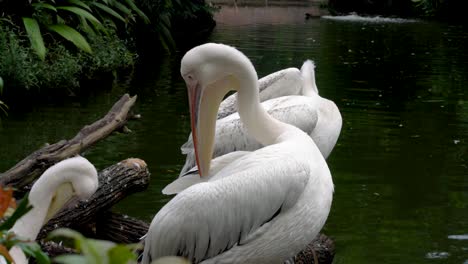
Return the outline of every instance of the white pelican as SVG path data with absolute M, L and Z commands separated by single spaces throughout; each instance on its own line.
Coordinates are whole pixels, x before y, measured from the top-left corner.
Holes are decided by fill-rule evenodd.
M 174 255 L 186 257 L 194 263 L 282 263 L 302 250 L 318 233 L 326 221 L 332 201 L 333 184 L 330 172 L 324 158 L 311 138 L 298 128 L 276 120 L 264 110 L 259 101 L 257 74 L 252 64 L 247 57 L 233 47 L 211 43 L 196 47 L 186 53 L 181 62 L 181 73 L 187 85 L 190 104 L 191 120 L 197 164 L 203 182 L 191 186 L 180 192 L 159 211 L 153 219 L 146 237 L 142 263 L 146 264 L 160 257 Z M 230 90 L 237 90 L 239 115 L 248 132 L 266 147 L 246 154 L 225 166 L 214 174 L 209 175 L 215 133 L 216 113 L 223 96 Z
M 258 80 L 259 94 L 260 103 L 278 97 L 292 95 L 300 95 L 302 92 L 302 86 L 303 84 L 300 70 L 297 68 L 291 67 L 270 74 Z M 224 99 L 221 103 L 218 112 L 217 119 L 220 119 L 237 112 L 237 95 L 234 93 Z
M 34 184 L 29 194 L 29 202 L 33 208 L 27 213 L 17 220 L 15 224 L 9 231 L 15 233 L 20 239 L 28 241 L 34 241 L 43 225 L 49 221 L 73 196 L 77 196 L 81 201 L 89 198 L 94 194 L 98 187 L 98 180 L 96 168 L 87 159 L 78 156 L 64 160 L 48 168 Z M 11 248 L 9 252 L 17 264 L 25 264 L 29 262 L 20 248 L 15 246 Z M 0 263 L 6 263 L 5 260 L 0 258 Z
M 301 92 L 303 96 L 295 95 L 278 97 L 266 101 L 262 103 L 267 112 L 275 118 L 283 122 L 296 126 L 308 134 L 314 141 L 320 150 L 325 159 L 329 156 L 338 139 L 342 125 L 342 118 L 338 108 L 333 101 L 324 98 L 319 95 L 315 80 L 315 66 L 312 61 L 308 60 L 301 66 L 300 76 L 301 84 L 294 86 L 302 88 Z M 261 148 L 262 144 L 246 133 L 237 113 L 235 113 L 218 120 L 216 124 L 216 136 L 213 157 L 217 157 L 231 152 L 240 150 L 247 151 L 251 151 Z M 184 175 L 195 166 L 195 153 L 194 153 L 192 136 L 190 135 L 188 141 L 181 147 L 182 153 L 187 155 L 185 163 L 180 173 L 179 177 Z M 231 105 L 236 102 L 232 96 L 223 101 L 225 110 L 223 114 L 227 112 L 234 112 Z M 289 83 L 294 84 L 294 68 L 290 68 L 288 76 Z M 281 89 L 276 85 L 277 87 L 265 89 L 270 94 L 278 94 Z M 284 89 L 294 94 L 295 89 Z M 284 80 L 276 83 L 283 84 Z

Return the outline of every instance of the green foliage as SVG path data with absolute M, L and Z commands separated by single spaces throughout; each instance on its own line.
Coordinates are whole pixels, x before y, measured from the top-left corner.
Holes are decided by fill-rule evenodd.
M 35 259 L 36 263 L 41 264 L 49 264 L 51 263 L 50 259 L 47 254 L 44 253 L 40 247 L 36 242 L 30 242 L 24 243 L 26 242 L 21 242 L 16 244 L 16 246 L 20 247 L 25 254 L 26 256 L 31 257 Z
M 40 31 L 39 25 L 36 20 L 31 18 L 23 17 L 23 21 L 25 28 L 30 40 L 32 48 L 33 48 L 41 60 L 45 59 L 46 50 L 42 36 L 42 35 Z
M 141 246 L 137 244 L 126 245 L 118 244 L 108 241 L 85 238 L 84 236 L 77 232 L 69 229 L 59 229 L 54 231 L 50 234 L 49 238 L 55 238 L 59 237 L 71 239 L 74 241 L 74 247 L 80 254 L 74 254 L 58 256 L 54 260 L 54 262 L 66 264 L 84 263 L 91 264 L 119 264 L 136 263 L 137 255 L 133 252 Z
M 21 89 L 31 90 L 48 89 L 62 89 L 65 87 L 72 89 L 79 86 L 79 80 L 84 74 L 90 78 L 98 73 L 111 71 L 120 68 L 132 66 L 134 62 L 135 55 L 130 52 L 123 41 L 118 38 L 116 32 L 110 28 L 107 34 L 97 34 L 89 36 L 89 44 L 95 53 L 91 54 L 84 52 L 72 52 L 59 42 L 54 42 L 50 47 L 45 60 L 43 61 L 38 58 L 33 50 L 26 44 L 24 39 L 13 30 L 8 27 L 0 25 L 0 69 L 0 73 L 6 85 L 5 89 L 12 89 L 16 90 Z
M 49 25 L 48 28 L 50 30 L 57 33 L 74 44 L 75 46 L 84 51 L 90 53 L 92 53 L 91 48 L 87 41 L 86 40 L 79 32 L 72 28 L 64 24 L 57 24 L 53 25 Z
M 116 69 L 133 65 L 135 59 L 135 55 L 129 51 L 125 43 L 121 41 L 114 35 L 100 35 L 90 36 L 90 41 L 93 47 L 96 47 L 93 54 L 79 53 L 79 61 L 88 67 L 82 71 L 89 77 L 91 77 L 97 72 L 107 72 L 111 69 Z M 107 47 L 105 48 L 97 48 L 99 47 Z
M 108 34 L 110 29 L 114 29 L 118 27 L 116 20 L 125 25 L 135 22 L 137 17 L 141 18 L 145 23 L 149 22 L 148 18 L 135 4 L 132 0 L 64 0 L 60 1 L 50 0 L 32 0 L 30 6 L 30 14 L 26 16 L 22 17 L 24 28 L 29 38 L 32 47 L 41 60 L 45 60 L 46 50 L 46 46 L 43 34 L 49 33 L 55 33 L 50 36 L 59 36 L 71 42 L 79 49 L 86 52 L 91 53 L 91 49 L 86 35 L 92 35 L 98 32 L 101 34 Z M 20 9 L 18 12 L 10 12 L 1 16 L 10 16 L 14 21 L 16 15 L 22 13 Z
M 0 112 L 3 112 L 6 116 L 7 114 L 6 109 L 7 111 L 8 107 L 4 102 L 0 100 Z M 3 91 L 4 83 L 3 79 L 0 75 L 0 95 L 1 95 Z
M 451 21 L 456 22 L 462 22 L 466 23 L 468 20 L 466 15 L 464 11 L 465 9 L 464 1 L 437 0 L 411 0 L 414 6 L 419 15 L 431 18 L 435 18 L 441 20 Z
M 437 10 L 439 9 L 442 4 L 443 4 L 444 0 L 412 0 L 416 7 L 422 11 L 424 15 L 428 16 L 432 16 L 436 15 Z
M 153 33 L 157 35 L 159 42 L 165 50 L 169 52 L 175 49 L 175 43 L 171 32 L 173 28 L 173 21 L 182 19 L 188 21 L 187 19 L 199 17 L 201 13 L 208 14 L 211 18 L 212 13 L 215 9 L 210 7 L 202 2 L 197 2 L 189 0 L 162 0 L 158 1 L 148 0 L 140 0 L 141 5 L 149 16 L 153 26 Z

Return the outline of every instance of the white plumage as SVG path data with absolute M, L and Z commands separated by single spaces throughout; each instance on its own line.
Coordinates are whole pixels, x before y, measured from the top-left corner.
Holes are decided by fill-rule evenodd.
M 96 168 L 86 159 L 80 156 L 64 160 L 47 169 L 33 185 L 29 194 L 29 203 L 33 206 L 30 211 L 17 220 L 15 224 L 9 231 L 15 233 L 20 239 L 34 241 L 43 225 L 55 215 L 72 196 L 76 196 L 82 200 L 90 198 L 98 188 L 98 180 Z M 21 249 L 15 246 L 11 248 L 9 252 L 16 264 L 25 264 L 29 262 Z M 0 258 L 0 263 L 6 263 L 4 259 Z
M 334 102 L 319 96 L 315 80 L 315 65 L 309 60 L 303 64 L 300 71 L 294 68 L 283 70 L 268 76 L 259 81 L 260 91 L 261 99 L 265 99 L 262 105 L 271 116 L 283 122 L 296 126 L 309 135 L 317 145 L 325 159 L 329 156 L 338 139 L 342 125 L 342 117 Z M 234 109 L 236 102 L 235 93 L 221 103 L 220 110 L 216 127 L 215 143 L 213 155 L 214 158 L 235 151 L 253 151 L 263 146 L 256 140 L 247 134 Z M 186 155 L 186 161 L 179 176 L 184 175 L 196 165 L 192 136 L 190 135 L 188 141 L 181 147 L 182 153 Z
M 220 44 L 205 44 L 191 50 L 182 58 L 181 72 L 187 84 L 189 93 L 192 124 L 198 168 L 200 168 L 200 182 L 192 185 L 180 192 L 157 213 L 151 224 L 145 243 L 142 263 L 148 263 L 157 258 L 170 255 L 178 255 L 186 257 L 194 263 L 281 263 L 299 252 L 314 238 L 326 221 L 332 201 L 333 185 L 329 169 L 321 153 L 311 138 L 296 127 L 280 122 L 270 116 L 260 105 L 257 84 L 257 75 L 251 62 L 239 50 Z M 217 109 L 223 97 L 230 90 L 237 90 L 238 104 L 240 119 L 251 136 L 266 146 L 253 152 L 244 152 L 217 169 L 210 170 L 210 166 Z

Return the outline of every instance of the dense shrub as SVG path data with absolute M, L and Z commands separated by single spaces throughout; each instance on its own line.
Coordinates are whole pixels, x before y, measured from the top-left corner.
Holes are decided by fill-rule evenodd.
M 56 89 L 73 88 L 78 86 L 80 78 L 84 76 L 90 78 L 94 75 L 104 72 L 112 71 L 119 68 L 129 67 L 133 65 L 135 56 L 134 54 L 130 52 L 124 42 L 118 38 L 116 32 L 112 31 L 107 35 L 94 35 L 89 38 L 90 44 L 94 51 L 92 55 L 76 49 L 65 46 L 65 43 L 57 42 L 51 43 L 48 48 L 48 52 L 44 61 L 39 59 L 29 45 L 28 38 L 10 27 L 2 26 L 0 29 L 0 62 L 0 76 L 3 78 L 5 89 L 24 90 Z

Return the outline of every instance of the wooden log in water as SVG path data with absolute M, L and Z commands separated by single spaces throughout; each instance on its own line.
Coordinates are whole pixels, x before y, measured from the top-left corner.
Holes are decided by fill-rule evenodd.
M 98 215 L 109 210 L 114 205 L 130 194 L 145 190 L 149 184 L 150 174 L 146 164 L 142 159 L 131 158 L 120 162 L 105 169 L 99 173 L 99 187 L 95 194 L 88 200 L 79 202 L 73 201 L 61 211 L 43 227 L 39 235 L 39 238 L 43 237 L 48 233 L 56 228 L 65 227 L 71 228 L 88 234 L 90 229 L 95 229 L 96 221 L 99 217 Z
M 323 234 L 318 234 L 316 238 L 303 250 L 295 256 L 294 260 L 295 264 L 331 264 L 333 261 L 335 253 L 335 246 L 334 241 L 327 236 Z M 315 263 L 314 253 L 317 258 L 318 262 L 319 263 Z
M 136 100 L 136 96 L 131 97 L 126 93 L 113 106 L 108 113 L 104 117 L 90 125 L 83 127 L 74 138 L 67 140 L 62 140 L 56 143 L 44 147 L 32 153 L 6 172 L 0 174 L 0 186 L 11 186 L 16 188 L 15 196 L 22 196 L 27 190 L 27 186 L 30 184 L 48 168 L 54 164 L 62 160 L 79 154 L 100 140 L 107 137 L 114 131 L 123 128 L 129 119 L 134 116 L 129 112 Z
M 96 224 L 96 235 L 99 239 L 103 239 L 112 241 L 118 243 L 122 243 L 126 244 L 133 243 L 138 243 L 142 237 L 146 234 L 149 228 L 149 224 L 147 222 L 125 215 L 117 213 L 111 212 L 104 212 L 98 216 Z

